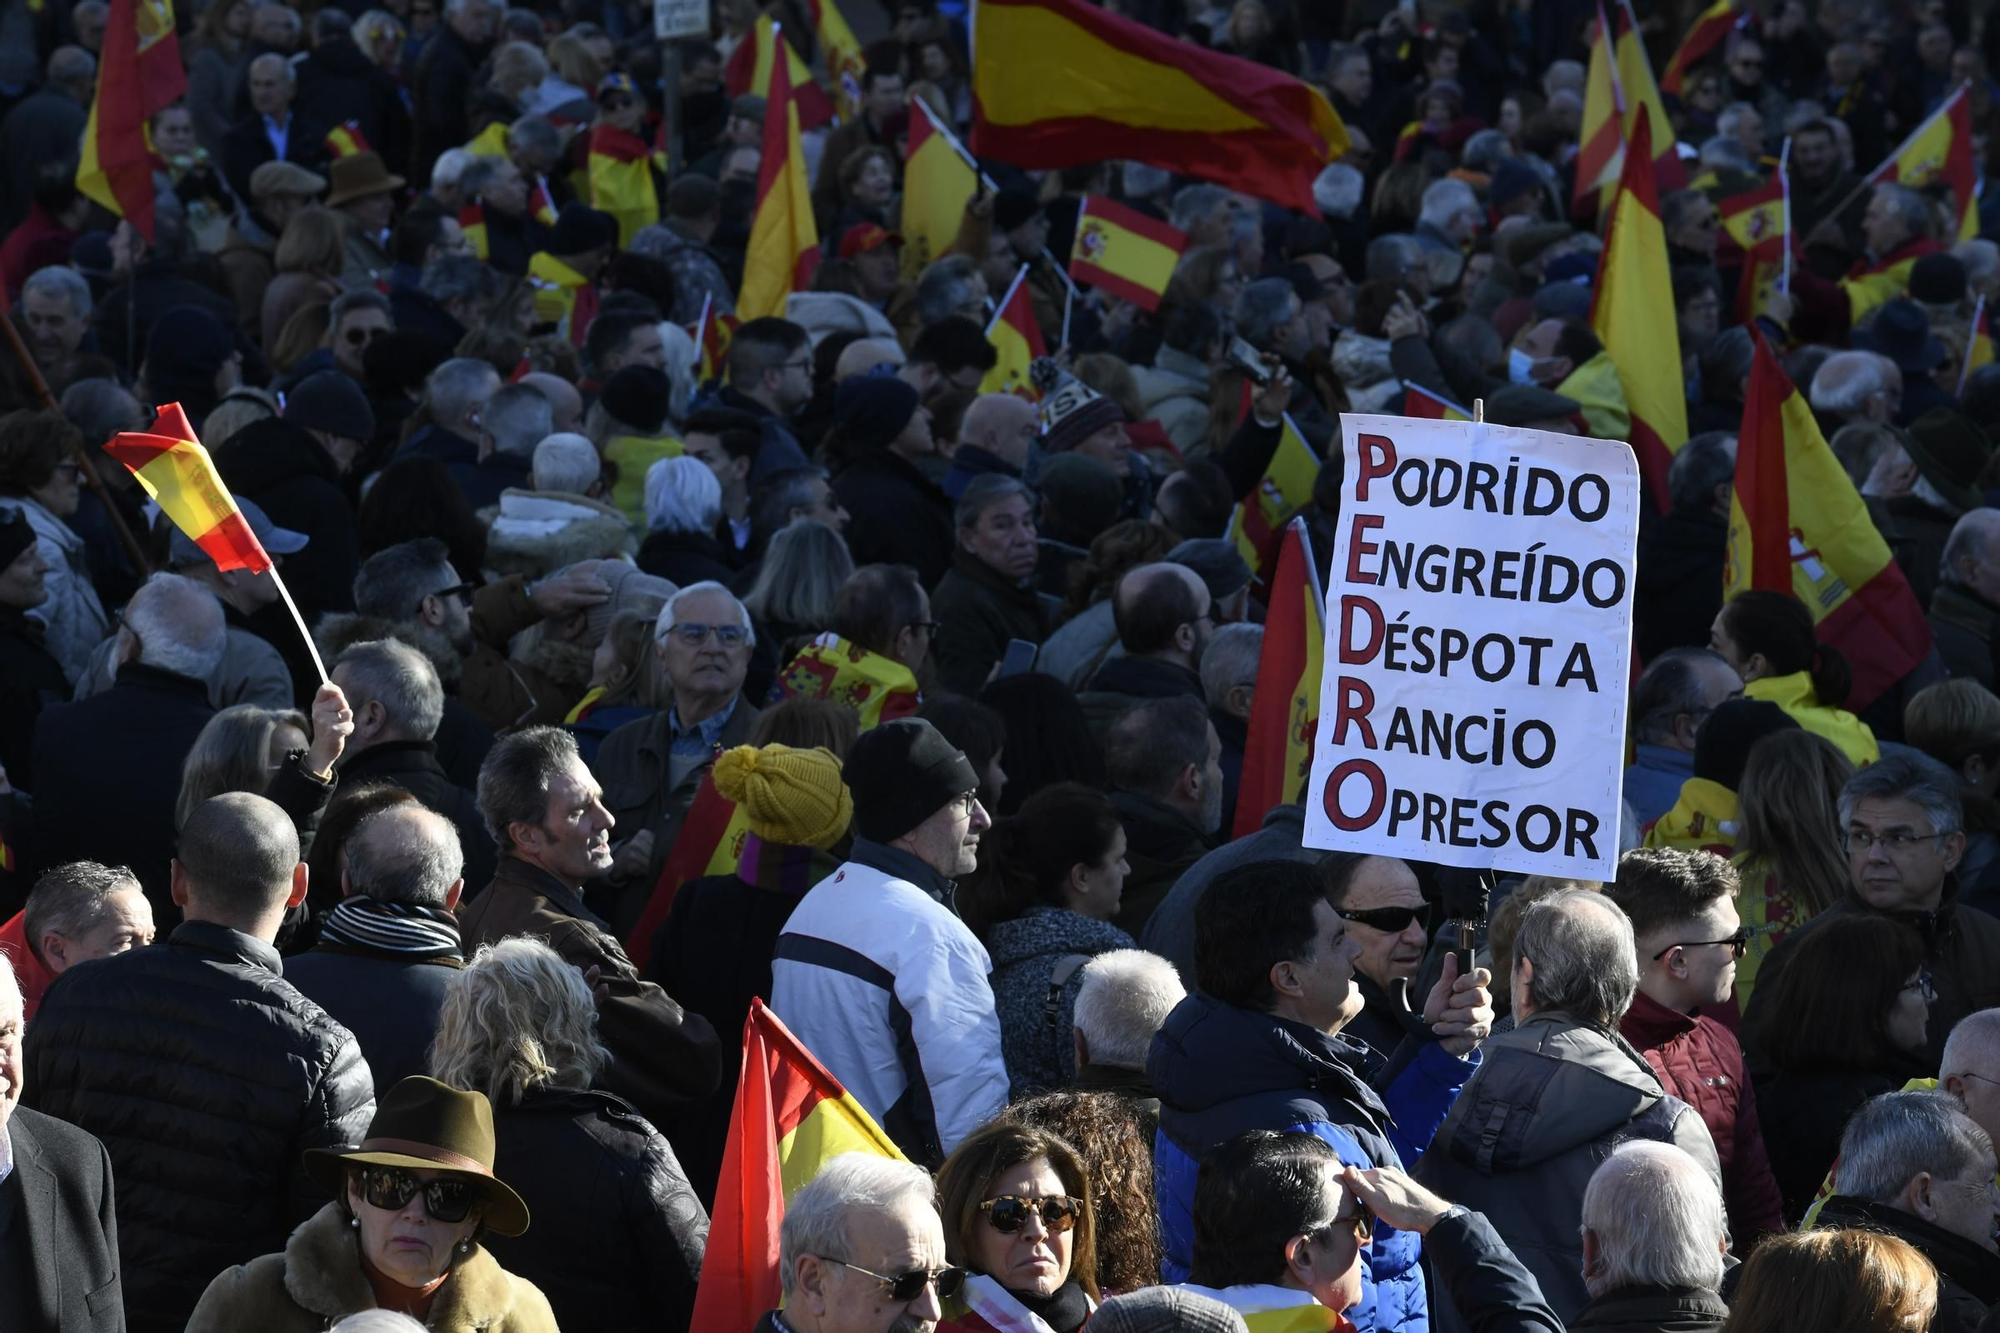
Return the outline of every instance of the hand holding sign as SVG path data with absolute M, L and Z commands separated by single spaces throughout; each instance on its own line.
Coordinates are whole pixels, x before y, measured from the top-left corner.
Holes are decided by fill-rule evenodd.
M 1461 1058 L 1475 1050 L 1491 1031 L 1495 1016 L 1490 990 L 1491 972 L 1477 967 L 1468 975 L 1460 976 L 1457 952 L 1446 952 L 1442 974 L 1426 1000 L 1422 1016 L 1447 1053 Z

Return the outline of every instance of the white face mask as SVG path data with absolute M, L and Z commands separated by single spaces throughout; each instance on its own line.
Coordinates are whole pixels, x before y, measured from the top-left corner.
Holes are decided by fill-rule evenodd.
M 1538 383 L 1534 374 L 1536 360 L 1520 348 L 1514 348 L 1509 350 L 1508 363 L 1509 378 L 1513 383 L 1524 385 L 1534 385 Z

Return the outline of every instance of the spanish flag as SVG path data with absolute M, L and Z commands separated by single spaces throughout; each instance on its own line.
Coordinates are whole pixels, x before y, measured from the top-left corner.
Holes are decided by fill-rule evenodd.
M 915 281 L 925 267 L 951 249 L 962 227 L 966 205 L 979 188 L 980 174 L 973 159 L 944 122 L 939 121 L 923 98 L 912 97 L 909 102 L 910 122 L 900 229 L 904 242 L 901 258 L 901 274 L 905 281 Z
M 553 227 L 558 217 L 558 211 L 555 207 L 546 177 L 538 175 L 535 179 L 535 185 L 528 198 L 528 212 L 537 222 L 546 227 Z
M 1231 516 L 1228 534 L 1253 572 L 1272 570 L 1286 524 L 1310 502 L 1321 463 L 1288 415 L 1284 418 L 1281 437 L 1265 473 L 1250 496 L 1236 505 Z
M 1956 395 L 1962 396 L 1971 373 L 1994 361 L 1995 351 L 1989 320 L 1986 299 L 1983 295 L 1978 298 L 1970 326 L 1968 343 L 1963 357 Z
M 759 999 L 753 999 L 744 1029 L 742 1065 L 691 1326 L 703 1330 L 750 1330 L 766 1311 L 781 1306 L 780 1232 L 787 1200 L 835 1157 L 855 1151 L 903 1161 L 902 1155 L 862 1107 Z
M 732 98 L 749 92 L 766 97 L 769 109 L 775 109 L 784 95 L 773 90 L 774 53 L 781 38 L 781 26 L 767 13 L 754 23 L 751 34 L 738 45 L 724 70 L 726 88 Z M 811 77 L 810 71 L 788 40 L 784 40 L 786 86 L 798 105 L 801 130 L 809 130 L 833 121 L 834 102 Z
M 742 320 L 784 315 L 788 294 L 805 289 L 821 254 L 803 153 L 800 99 L 793 97 L 788 65 L 776 62 L 770 73 L 767 118 L 764 129 L 756 206 L 736 310 Z M 769 21 L 768 16 L 757 21 L 760 33 Z
M 1667 479 L 1672 456 L 1687 439 L 1685 387 L 1677 329 L 1661 312 L 1674 310 L 1665 234 L 1660 217 L 1653 169 L 1650 116 L 1642 109 L 1626 158 L 1606 235 L 1591 315 L 1591 325 L 1614 364 L 1630 413 L 1630 442 L 1660 513 L 1671 507 Z
M 467 242 L 478 259 L 485 262 L 489 257 L 490 245 L 482 206 L 475 203 L 461 208 L 458 215 L 458 221 Z
M 178 529 L 212 559 L 220 572 L 243 569 L 258 575 L 273 569 L 273 561 L 261 546 L 176 401 L 159 407 L 151 432 L 121 432 L 103 445 L 104 450 L 127 468 Z
M 1972 239 L 1978 235 L 1978 176 L 1972 139 L 1971 108 L 1967 85 L 1961 84 L 1866 180 L 1867 187 L 1890 182 L 1918 190 L 1941 184 L 1950 190 L 1959 219 L 1956 240 Z
M 1719 200 L 1717 204 L 1725 237 L 1746 255 L 1767 255 L 1775 253 L 1784 245 L 1786 237 L 1786 178 L 1775 172 L 1771 180 L 1755 189 Z
M 832 78 L 837 113 L 843 123 L 851 122 L 862 114 L 862 101 L 866 64 L 862 48 L 834 0 L 806 0 L 818 41 L 821 56 Z
M 1348 133 L 1324 95 L 1307 83 L 1252 61 L 1204 50 L 1082 0 L 980 0 L 973 10 L 973 152 L 1027 168 L 1061 168 L 1122 157 L 1221 184 L 1318 217 L 1310 186 L 1321 168 L 1347 151 Z
M 915 676 L 903 664 L 825 631 L 798 652 L 779 674 L 771 692 L 771 703 L 797 697 L 832 700 L 856 711 L 862 732 L 884 722 L 915 715 L 922 701 Z
M 651 149 L 641 137 L 606 123 L 594 126 L 588 144 L 589 205 L 612 215 L 618 221 L 620 247 L 629 246 L 638 230 L 659 220 L 659 201 L 652 170 Z
M 1423 419 L 1461 421 L 1473 421 L 1472 414 L 1443 396 L 1406 379 L 1403 383 L 1405 394 L 1402 416 Z
M 1309 1292 L 1272 1284 L 1246 1285 L 1218 1289 L 1186 1284 L 1184 1289 L 1217 1301 L 1235 1310 L 1251 1333 L 1335 1333 L 1353 1328 L 1342 1315 L 1317 1301 Z
M 1744 17 L 1737 12 L 1735 0 L 1715 0 L 1690 26 L 1672 55 L 1660 80 L 1662 92 L 1680 96 L 1687 71 L 1699 63 L 1722 43 L 1729 33 L 1745 23 Z
M 79 191 L 128 222 L 150 242 L 153 235 L 154 198 L 151 149 L 147 127 L 151 117 L 183 96 L 187 79 L 179 56 L 172 0 L 111 0 L 102 44 L 100 69 L 84 135 L 75 180 Z
M 504 121 L 496 120 L 486 125 L 474 138 L 463 146 L 466 151 L 474 156 L 501 159 L 508 158 L 507 138 L 510 126 Z
M 556 332 L 579 346 L 583 344 L 589 325 L 596 316 L 600 301 L 597 287 L 586 277 L 547 251 L 536 251 L 530 258 L 527 277 L 534 296 L 537 323 L 556 325 Z
M 323 142 L 330 155 L 336 159 L 374 151 L 357 121 L 350 120 L 338 125 L 326 135 Z
M 1301 799 L 1309 774 L 1319 709 L 1324 640 L 1321 593 L 1303 519 L 1294 518 L 1286 525 L 1271 585 L 1262 646 L 1257 670 L 1232 837 L 1239 838 L 1257 830 L 1270 809 Z
M 1806 401 L 1786 377 L 1762 335 L 1754 329 L 1755 353 L 1740 432 L 1725 563 L 1725 599 L 1750 588 L 1793 593 L 1814 613 L 1818 638 L 1840 649 L 1853 667 L 1853 687 L 1845 707 L 1862 711 L 1923 660 L 1933 641 L 1927 618 L 1846 472 L 1831 452 Z
M 662 872 L 625 944 L 628 956 L 643 975 L 646 969 L 654 936 L 667 919 L 679 888 L 699 878 L 736 874 L 749 833 L 747 811 L 718 792 L 711 776 L 704 775 L 662 867 Z
M 1041 395 L 1032 382 L 1030 371 L 1033 361 L 1047 355 L 1026 282 L 1030 266 L 1023 264 L 1006 292 L 986 330 L 987 339 L 999 355 L 995 366 L 985 374 L 979 387 L 979 393 L 1009 392 L 1039 402 Z
M 719 379 L 723 373 L 726 355 L 735 329 L 742 321 L 733 314 L 713 310 L 713 296 L 705 295 L 698 323 L 687 329 L 698 351 L 697 385 L 704 385 Z
M 1186 233 L 1102 196 L 1085 196 L 1081 203 L 1069 268 L 1070 276 L 1149 311 L 1156 310 L 1188 241 Z
M 1608 19 L 1600 0 L 1587 73 L 1584 110 L 1581 122 L 1574 201 L 1577 208 L 1587 212 L 1592 191 L 1599 192 L 1597 204 L 1605 206 L 1623 171 L 1626 146 L 1635 136 L 1640 115 L 1645 112 L 1665 144 L 1654 160 L 1654 176 L 1660 188 L 1679 189 L 1687 180 L 1675 147 L 1670 126 L 1628 3 L 1618 0 L 1614 18 Z

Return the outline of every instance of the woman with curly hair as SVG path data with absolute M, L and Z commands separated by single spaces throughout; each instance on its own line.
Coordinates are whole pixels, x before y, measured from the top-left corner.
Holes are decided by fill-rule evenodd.
M 1162 1252 L 1159 1236 L 1150 1135 L 1134 1099 L 1109 1092 L 1056 1091 L 1014 1102 L 999 1116 L 1000 1121 L 1034 1126 L 1051 1132 L 1074 1146 L 1086 1165 L 1096 1223 L 1097 1283 L 1105 1295 L 1138 1290 L 1159 1283 Z

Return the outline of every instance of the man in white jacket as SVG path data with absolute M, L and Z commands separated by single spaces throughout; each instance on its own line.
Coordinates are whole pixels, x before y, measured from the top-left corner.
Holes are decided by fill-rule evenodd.
M 975 795 L 980 780 L 967 758 L 925 721 L 912 718 L 886 722 L 864 733 L 849 750 L 842 773 L 853 797 L 855 838 L 849 860 L 803 897 L 778 941 L 774 955 L 772 1001 L 777 1014 L 914 1161 L 931 1166 L 1004 1107 L 1009 1092 L 985 949 L 953 909 L 954 877 L 975 869 L 979 836 L 992 822 Z

